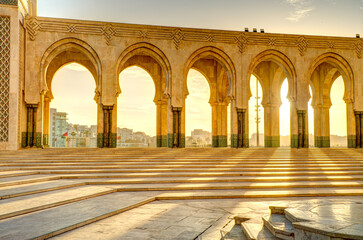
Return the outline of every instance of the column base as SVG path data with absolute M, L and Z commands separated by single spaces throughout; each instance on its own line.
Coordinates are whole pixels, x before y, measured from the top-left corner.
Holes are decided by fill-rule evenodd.
M 330 146 L 330 137 L 328 136 L 315 136 L 314 141 L 314 146 L 320 148 L 329 148 Z
M 293 134 L 292 136 L 291 134 L 291 138 L 290 140 L 291 144 L 291 148 L 298 148 L 298 136 L 297 134 Z
M 167 137 L 167 147 L 169 148 L 173 148 L 174 146 L 174 134 L 168 134 Z M 178 148 L 185 148 L 185 134 L 181 134 L 180 141 Z
M 347 138 L 347 142 L 348 140 L 347 144 L 348 148 L 354 148 L 358 147 L 356 145 L 356 135 L 348 135 Z
M 28 133 L 26 132 L 22 132 L 22 139 L 21 146 L 22 148 L 26 148 L 27 146 L 27 139 Z
M 265 147 L 280 147 L 280 136 L 264 136 L 265 142 Z
M 97 136 L 97 147 L 99 148 L 103 148 L 103 133 L 98 133 Z
M 112 148 L 116 148 L 117 146 L 117 133 L 111 133 L 110 146 L 108 147 Z
M 231 134 L 231 148 L 237 148 L 238 147 L 237 142 L 238 144 L 237 138 L 237 134 Z
M 43 145 L 44 147 L 47 146 L 49 147 L 49 134 L 43 134 Z
M 231 134 L 231 148 L 238 148 L 238 134 Z M 249 148 L 249 139 L 247 134 L 244 134 L 243 137 L 243 143 L 244 143 L 242 147 L 243 148 Z
M 167 135 L 158 135 L 157 138 L 157 147 L 167 147 L 168 139 Z
M 212 136 L 212 147 L 227 147 L 227 136 L 221 135 L 219 136 Z

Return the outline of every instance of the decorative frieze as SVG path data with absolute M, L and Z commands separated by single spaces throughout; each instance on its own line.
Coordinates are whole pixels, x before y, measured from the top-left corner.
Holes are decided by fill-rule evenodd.
M 130 24 L 114 23 L 107 23 L 87 21 L 65 20 L 37 17 L 39 18 L 27 18 L 27 27 L 30 39 L 34 41 L 39 31 L 48 32 L 59 32 L 79 34 L 99 35 L 103 35 L 108 45 L 111 44 L 112 38 L 123 38 L 128 37 L 132 38 L 168 40 L 173 42 L 176 49 L 180 49 L 183 41 L 210 42 L 215 43 L 236 44 L 240 52 L 244 53 L 249 45 L 261 45 L 269 47 L 295 47 L 302 57 L 309 48 L 331 49 L 342 50 L 354 50 L 359 59 L 363 48 L 361 39 L 337 37 L 327 37 L 300 35 L 278 34 L 247 32 L 199 29 L 166 27 Z
M 18 0 L 0 0 L 0 4 L 7 5 L 12 5 L 17 6 L 18 4 Z
M 0 16 L 0 30 L 1 34 L 0 45 L 0 142 L 8 142 L 9 130 L 9 92 L 10 70 L 10 17 L 4 16 Z

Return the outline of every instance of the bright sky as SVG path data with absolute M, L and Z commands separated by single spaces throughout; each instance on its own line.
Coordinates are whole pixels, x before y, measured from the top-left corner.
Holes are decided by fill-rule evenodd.
M 356 33 L 363 35 L 363 0 L 227 0 L 119 0 L 38 0 L 38 16 L 54 17 L 89 20 L 173 26 L 233 30 L 242 30 L 246 27 L 264 28 L 266 32 L 317 35 L 345 36 L 354 37 Z M 67 112 L 70 122 L 90 125 L 96 124 L 97 108 L 93 100 L 94 90 L 94 81 L 89 72 L 79 66 L 72 64 L 73 67 L 65 67 L 58 71 L 53 82 L 54 99 L 51 106 Z M 136 131 L 143 131 L 151 135 L 155 134 L 155 125 L 156 119 L 141 121 L 148 116 L 155 116 L 156 107 L 152 101 L 155 90 L 151 79 L 143 70 L 136 68 L 130 68 L 121 74 L 120 82 L 123 91 L 118 100 L 118 126 L 132 128 Z M 194 128 L 202 128 L 211 132 L 211 111 L 208 102 L 208 89 L 199 87 L 200 92 L 193 92 L 193 85 L 203 85 L 201 81 L 205 81 L 204 86 L 208 86 L 206 80 L 196 71 L 191 71 L 188 80 L 190 95 L 187 99 L 186 112 L 193 121 L 187 120 L 186 131 L 187 136 Z M 135 84 L 142 84 L 145 88 L 139 103 L 135 98 Z M 285 117 L 281 116 L 281 135 L 286 135 L 289 131 L 288 123 L 284 124 Z M 284 105 L 286 97 L 281 94 L 283 104 L 279 112 L 283 113 L 290 107 Z M 339 127 L 333 129 L 331 123 L 332 135 L 336 130 L 339 135 L 345 132 Z M 80 86 L 70 88 L 68 82 Z M 313 127 L 309 121 L 309 132 L 313 132 Z M 131 102 L 140 104 L 135 107 Z M 336 105 L 333 100 L 333 109 Z M 332 89 L 332 95 L 336 95 Z M 128 108 L 121 103 L 127 104 Z M 131 111 L 130 105 L 134 107 Z

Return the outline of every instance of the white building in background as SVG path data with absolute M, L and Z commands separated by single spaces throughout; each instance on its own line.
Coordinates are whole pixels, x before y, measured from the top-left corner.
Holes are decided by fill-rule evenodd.
M 49 139 L 49 143 L 50 147 L 66 147 L 66 138 L 62 136 L 67 132 L 67 116 L 68 114 L 64 112 L 57 112 L 57 109 L 51 107 L 50 112 L 50 120 Z
M 186 141 L 187 147 L 202 147 L 211 146 L 212 142 L 212 136 L 211 132 L 206 131 L 202 129 L 195 129 L 191 132 L 191 136 L 186 138 Z

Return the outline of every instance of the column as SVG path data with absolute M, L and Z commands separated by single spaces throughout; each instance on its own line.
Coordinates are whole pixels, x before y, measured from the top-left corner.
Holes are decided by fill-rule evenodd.
M 314 123 L 315 127 L 314 132 L 314 146 L 317 147 L 322 148 L 326 148 L 330 147 L 330 119 L 329 114 L 330 106 L 324 105 L 326 106 L 320 105 L 316 105 L 318 106 L 314 106 Z
M 41 142 L 39 143 L 37 143 L 37 136 L 36 132 L 37 128 L 37 116 L 38 104 L 27 104 L 27 124 L 26 137 L 23 137 L 22 142 L 22 147 L 41 147 Z
M 173 118 L 173 132 L 172 147 L 175 148 L 179 148 L 183 147 L 182 140 L 181 126 L 182 114 L 182 108 L 180 107 L 174 107 L 172 108 Z
M 238 124 L 237 131 L 237 148 L 247 148 L 248 146 L 248 140 L 247 142 L 248 137 L 246 133 L 246 116 L 247 112 L 246 109 L 241 109 L 237 108 L 237 126 Z
M 238 116 L 237 109 L 239 109 L 235 107 L 235 100 L 232 100 L 231 103 L 231 114 L 230 118 L 231 130 L 231 148 L 236 148 L 238 147 L 237 143 L 238 135 Z M 247 128 L 248 130 L 248 127 Z
M 347 101 L 346 102 L 346 108 L 347 108 L 346 112 L 347 116 L 347 144 L 348 148 L 355 148 L 356 146 L 356 128 L 355 124 L 356 124 L 354 111 L 353 106 L 353 104 L 351 100 Z
M 292 99 L 290 99 L 290 134 L 291 148 L 298 148 L 298 116 L 296 106 L 296 101 Z
M 212 110 L 212 147 L 227 147 L 227 109 L 228 103 L 221 102 L 223 103 L 217 103 L 211 104 Z
M 157 112 L 157 147 L 167 147 L 167 101 L 160 100 L 156 102 Z
M 308 123 L 307 114 L 307 110 L 297 110 L 298 120 L 298 143 L 297 147 L 300 148 L 307 148 L 309 144 L 308 143 L 308 128 L 307 121 Z
M 264 109 L 264 131 L 265 147 L 279 147 L 280 145 L 280 139 L 279 118 L 279 112 L 280 104 L 265 104 L 263 105 Z
M 114 107 L 112 106 L 103 106 L 103 133 L 101 133 L 102 138 L 102 142 L 100 138 L 98 141 L 102 144 L 100 144 L 97 146 L 99 147 L 116 148 L 116 136 L 117 134 L 112 132 L 113 124 L 113 113 Z
M 50 102 L 49 98 L 45 98 L 44 102 L 43 119 L 43 146 L 45 147 L 49 147 L 49 133 L 50 115 Z

